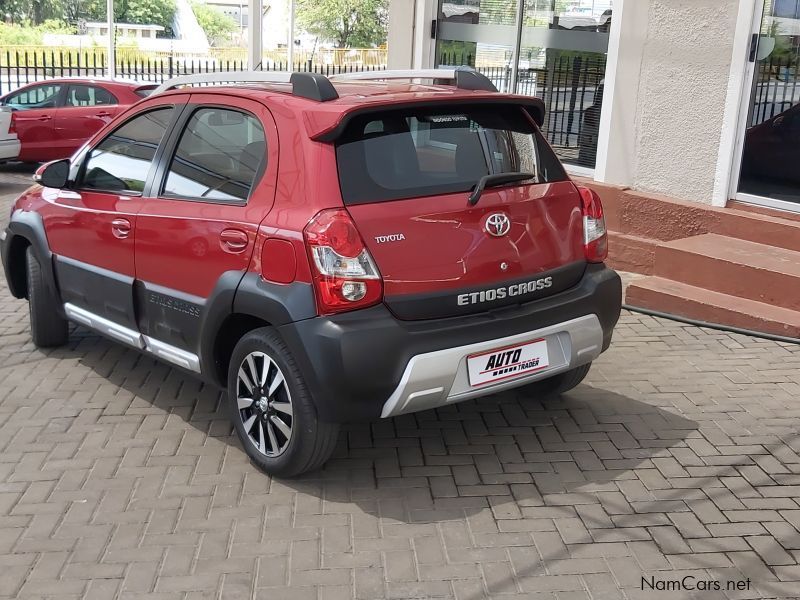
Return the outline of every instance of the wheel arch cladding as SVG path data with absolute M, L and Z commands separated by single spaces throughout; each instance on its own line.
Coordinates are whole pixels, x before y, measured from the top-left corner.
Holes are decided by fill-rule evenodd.
M 231 357 L 238 342 L 249 332 L 261 328 L 271 326 L 269 323 L 255 316 L 238 313 L 232 313 L 223 322 L 214 340 L 213 357 L 212 376 L 217 384 L 224 387 L 227 383 L 227 373 Z
M 28 293 L 27 287 L 26 266 L 26 249 L 31 245 L 29 240 L 25 237 L 21 235 L 14 235 L 9 237 L 6 243 L 6 277 L 12 296 L 19 299 L 27 298 Z
M 4 260 L 7 278 L 13 295 L 17 298 L 26 298 L 27 291 L 25 254 L 27 246 L 31 246 L 40 266 L 45 283 L 55 295 L 59 297 L 53 266 L 53 255 L 49 248 L 42 218 L 37 212 L 17 210 L 12 214 L 8 227 L 8 237 L 5 250 L 7 254 Z
M 248 332 L 261 327 L 282 325 L 316 316 L 316 307 L 312 288 L 310 284 L 295 282 L 288 284 L 269 283 L 255 273 L 227 272 L 221 277 L 209 298 L 201 327 L 201 342 L 200 354 L 203 373 L 216 384 L 222 387 L 226 387 L 228 362 L 238 340 Z

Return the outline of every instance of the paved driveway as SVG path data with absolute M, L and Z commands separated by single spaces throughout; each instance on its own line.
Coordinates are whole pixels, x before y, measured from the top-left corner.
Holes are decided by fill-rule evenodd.
M 250 465 L 231 432 L 219 393 L 153 360 L 78 328 L 65 348 L 43 352 L 30 345 L 26 303 L 11 298 L 4 283 L 0 286 L 0 598 L 262 598 L 267 599 L 494 598 L 571 599 L 688 597 L 694 592 L 674 589 L 677 583 L 722 589 L 694 594 L 703 598 L 800 597 L 800 347 L 695 328 L 635 314 L 624 314 L 612 349 L 597 362 L 585 385 L 559 399 L 539 400 L 506 393 L 442 410 L 350 427 L 341 436 L 336 456 L 323 471 L 295 481 L 270 480 Z M 0 183 L 5 194 L 18 188 Z

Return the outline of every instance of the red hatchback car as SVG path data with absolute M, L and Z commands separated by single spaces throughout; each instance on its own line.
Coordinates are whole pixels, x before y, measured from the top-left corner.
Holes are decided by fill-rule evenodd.
M 334 450 L 339 424 L 359 419 L 389 418 L 519 387 L 535 397 L 577 387 L 609 343 L 621 309 L 621 278 L 604 264 L 608 241 L 599 197 L 572 182 L 540 131 L 544 104 L 536 98 L 499 94 L 489 80 L 471 69 L 412 72 L 378 72 L 333 78 L 310 74 L 235 73 L 178 78 L 118 117 L 70 160 L 54 161 L 38 171 L 39 182 L 17 200 L 2 240 L 2 259 L 12 295 L 29 299 L 33 342 L 42 347 L 66 343 L 69 319 L 195 374 L 227 392 L 227 409 L 244 448 L 255 464 L 275 475 L 292 476 L 321 466 Z M 175 86 L 208 83 L 203 77 L 226 85 L 169 89 Z M 436 85 L 395 82 L 394 78 L 434 80 Z M 388 81 L 353 81 L 364 76 Z
M 26 162 L 40 162 L 69 157 L 74 152 L 94 134 L 130 105 L 139 101 L 155 88 L 155 84 L 144 85 L 120 80 L 63 78 L 31 83 L 0 97 L 0 105 L 7 106 L 14 110 L 12 125 L 18 136 L 21 146 L 18 160 Z

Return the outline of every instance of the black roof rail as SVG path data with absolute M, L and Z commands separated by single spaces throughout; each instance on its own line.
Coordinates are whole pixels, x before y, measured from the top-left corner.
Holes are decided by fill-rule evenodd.
M 496 86 L 484 75 L 471 67 L 462 66 L 454 68 L 395 70 L 381 70 L 343 73 L 330 76 L 332 81 L 358 81 L 404 79 L 431 79 L 438 83 L 443 82 L 453 81 L 456 87 L 467 90 L 478 90 L 494 92 L 498 92 Z
M 153 91 L 152 96 L 183 85 L 203 85 L 237 83 L 291 83 L 293 95 L 320 102 L 335 101 L 339 96 L 331 82 L 404 79 L 431 79 L 438 83 L 452 81 L 457 88 L 467 90 L 476 90 L 494 92 L 498 91 L 490 79 L 471 67 L 458 67 L 450 69 L 380 70 L 343 73 L 329 77 L 317 73 L 297 72 L 241 71 L 202 73 L 180 76 L 164 82 Z
M 300 72 L 240 71 L 202 73 L 180 76 L 169 80 L 158 86 L 151 95 L 157 94 L 184 85 L 201 85 L 239 83 L 291 83 L 293 95 L 321 102 L 329 101 L 338 98 L 338 94 L 328 78 L 321 74 Z
M 290 78 L 290 82 L 293 87 L 293 95 L 302 97 L 317 101 L 324 102 L 337 99 L 339 97 L 334 87 L 331 82 L 326 76 L 317 73 L 297 72 L 293 72 Z
M 487 76 L 470 67 L 456 67 L 454 75 L 457 88 L 469 90 L 479 90 L 497 92 L 497 88 Z

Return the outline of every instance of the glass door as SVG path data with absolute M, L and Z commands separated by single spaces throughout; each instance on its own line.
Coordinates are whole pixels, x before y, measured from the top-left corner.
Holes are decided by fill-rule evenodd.
M 540 97 L 545 103 L 547 111 L 544 132 L 556 152 L 564 163 L 590 171 L 595 168 L 609 36 L 613 14 L 613 0 L 439 0 L 436 64 L 441 67 L 468 65 L 474 67 L 491 79 L 499 90 Z
M 451 67 L 465 65 L 476 67 L 490 79 L 501 92 L 513 92 L 511 81 L 517 25 L 518 0 L 440 0 L 437 42 L 437 67 Z
M 766 0 L 757 44 L 752 49 L 755 68 L 743 145 L 737 199 L 792 210 L 800 210 L 800 0 Z

